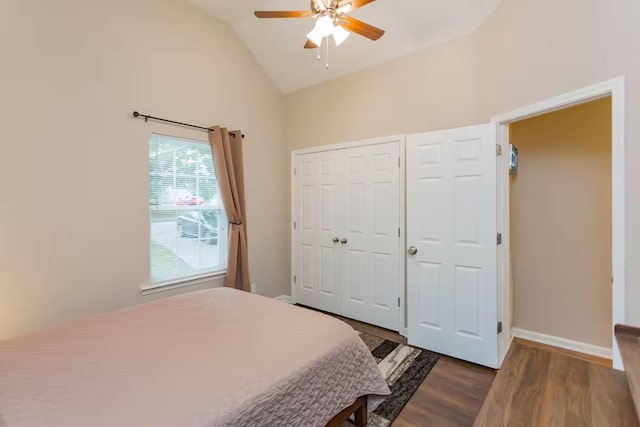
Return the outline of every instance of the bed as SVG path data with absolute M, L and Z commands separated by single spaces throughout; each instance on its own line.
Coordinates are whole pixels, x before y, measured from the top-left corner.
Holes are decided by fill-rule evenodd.
M 50 330 L 0 343 L 0 426 L 297 426 L 339 425 L 346 413 L 360 409 L 360 418 L 364 415 L 362 404 L 373 406 L 390 391 L 366 346 L 350 326 L 329 316 L 255 295 L 224 288 L 192 293 L 91 317 Z

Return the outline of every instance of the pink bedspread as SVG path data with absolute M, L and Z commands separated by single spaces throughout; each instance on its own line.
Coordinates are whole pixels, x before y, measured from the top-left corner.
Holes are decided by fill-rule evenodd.
M 331 317 L 262 297 L 228 289 L 216 289 L 184 295 L 93 317 L 52 330 L 0 343 L 0 425 L 13 426 L 294 426 L 322 426 L 361 395 L 387 395 L 389 390 L 367 348 L 350 326 Z

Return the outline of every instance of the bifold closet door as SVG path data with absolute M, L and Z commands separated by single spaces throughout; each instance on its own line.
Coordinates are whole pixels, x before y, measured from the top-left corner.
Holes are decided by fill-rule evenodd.
M 395 142 L 344 150 L 346 159 L 345 203 L 346 215 L 344 223 L 344 253 L 341 259 L 342 265 L 342 315 L 346 317 L 393 330 L 398 330 L 399 312 L 400 229 L 400 184 L 399 143 Z
M 344 174 L 344 156 L 338 151 L 328 151 L 297 156 L 296 166 L 296 182 L 294 199 L 297 203 L 295 210 L 296 225 L 295 234 L 295 273 L 296 303 L 339 314 L 341 307 L 341 297 L 340 288 L 341 284 L 340 255 L 343 250 L 339 241 L 341 233 L 339 229 L 342 225 L 344 215 L 343 210 Z
M 497 202 L 495 126 L 484 125 L 412 135 L 407 137 L 407 228 L 408 338 L 410 344 L 490 367 L 497 367 Z
M 399 162 L 400 142 L 385 143 L 299 155 L 295 156 L 294 215 L 294 284 L 295 302 L 389 329 L 398 330 L 400 321 L 399 300 L 401 287 L 400 204 L 400 171 Z

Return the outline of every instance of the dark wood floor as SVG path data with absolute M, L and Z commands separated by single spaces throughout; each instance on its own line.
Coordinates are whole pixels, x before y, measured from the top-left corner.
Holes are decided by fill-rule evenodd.
M 620 426 L 639 427 L 624 373 L 610 369 L 610 361 L 522 340 L 515 340 L 498 376 L 494 370 L 447 357 L 442 356 L 393 424 L 394 427 L 416 427 L 420 426 L 453 427 L 551 426 L 563 427 L 586 426 Z M 405 344 L 407 340 L 397 333 L 359 322 L 335 316 L 350 324 L 354 329 Z
M 426 426 L 449 427 L 461 427 L 472 426 L 490 389 L 496 374 L 494 370 L 454 359 L 442 355 L 437 363 L 393 424 L 393 427 L 421 427 Z M 382 337 L 388 340 L 406 344 L 406 339 L 397 333 L 348 319 L 340 318 L 359 331 Z
M 550 426 L 637 427 L 638 424 L 625 373 L 610 368 L 555 352 L 535 347 L 524 341 L 514 340 L 475 424 L 476 427 L 526 426 Z
M 611 359 L 607 359 L 574 351 L 551 346 L 549 345 L 526 340 L 520 339 L 514 340 L 528 346 L 567 356 L 573 358 L 581 360 L 610 368 L 612 367 L 612 363 Z

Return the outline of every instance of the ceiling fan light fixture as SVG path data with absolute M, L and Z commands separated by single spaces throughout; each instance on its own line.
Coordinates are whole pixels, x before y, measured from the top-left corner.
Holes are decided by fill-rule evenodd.
M 324 37 L 322 33 L 316 26 L 312 31 L 307 34 L 307 39 L 309 40 L 317 46 L 321 46 L 323 40 L 325 36 Z
M 327 53 L 327 69 L 330 44 L 328 38 L 333 37 L 336 46 L 341 46 L 349 37 L 353 33 L 373 41 L 377 41 L 385 34 L 384 30 L 352 17 L 347 14 L 354 10 L 359 9 L 376 1 L 377 0 L 310 0 L 310 10 L 268 11 L 255 11 L 254 15 L 258 18 L 315 18 L 313 29 L 307 35 L 307 40 L 304 45 L 304 49 L 318 49 L 318 59 L 320 59 L 320 48 L 325 38 L 327 39 L 326 49 Z
M 344 28 L 340 26 L 336 26 L 333 31 L 332 35 L 336 44 L 336 46 L 340 46 L 350 35 L 349 31 L 345 30 Z
M 319 17 L 316 22 L 315 26 L 314 31 L 316 31 L 324 37 L 329 37 L 334 32 L 335 26 L 334 21 L 330 15 L 326 14 Z

